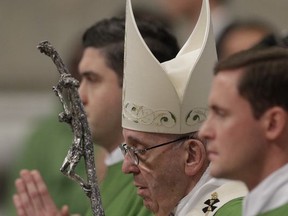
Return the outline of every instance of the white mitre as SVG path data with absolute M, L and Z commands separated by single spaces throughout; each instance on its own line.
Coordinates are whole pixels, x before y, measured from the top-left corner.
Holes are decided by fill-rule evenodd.
M 207 117 L 207 105 L 208 95 L 213 75 L 213 67 L 217 60 L 215 44 L 210 17 L 209 0 L 203 0 L 201 12 L 195 28 L 187 41 L 174 59 L 161 63 L 154 57 L 141 36 L 136 24 L 131 5 L 131 0 L 127 0 L 126 11 L 126 27 L 124 73 L 123 100 L 122 119 L 122 127 L 138 131 L 147 132 L 178 134 L 183 134 L 198 131 L 201 124 Z

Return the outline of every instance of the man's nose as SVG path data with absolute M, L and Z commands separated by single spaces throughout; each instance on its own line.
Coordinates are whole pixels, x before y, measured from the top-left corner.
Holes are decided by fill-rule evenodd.
M 206 139 L 207 141 L 210 137 L 211 131 L 209 125 L 208 118 L 207 120 L 203 122 L 202 126 L 200 127 L 199 132 L 198 134 L 201 139 Z
M 86 105 L 88 101 L 87 98 L 87 94 L 85 90 L 85 84 L 84 86 L 83 82 L 81 82 L 78 90 L 79 95 L 82 102 L 84 106 Z
M 126 174 L 138 174 L 140 172 L 139 168 L 135 163 L 131 157 L 130 157 L 128 153 L 124 156 L 124 158 L 122 166 L 122 172 Z

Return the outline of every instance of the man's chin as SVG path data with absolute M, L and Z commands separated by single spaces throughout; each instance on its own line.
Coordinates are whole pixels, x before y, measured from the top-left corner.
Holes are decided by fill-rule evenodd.
M 221 169 L 220 171 L 219 168 L 215 163 L 211 162 L 210 165 L 210 175 L 216 178 L 220 178 L 222 177 L 221 173 Z
M 143 197 L 143 202 L 144 206 L 154 214 L 156 214 L 158 210 L 157 204 L 156 206 L 154 202 L 153 203 L 151 199 L 144 199 Z
M 212 162 L 210 166 L 210 175 L 215 178 L 220 178 L 231 179 L 231 177 L 230 173 L 223 169 L 222 167 L 218 166 Z

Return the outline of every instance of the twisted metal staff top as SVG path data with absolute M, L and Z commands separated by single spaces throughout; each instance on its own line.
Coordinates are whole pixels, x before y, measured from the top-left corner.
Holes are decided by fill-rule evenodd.
M 60 74 L 60 78 L 58 84 L 52 88 L 56 94 L 60 98 L 64 111 L 59 114 L 59 120 L 70 124 L 73 132 L 73 140 L 71 146 L 60 170 L 64 174 L 79 184 L 90 199 L 93 216 L 105 216 L 101 201 L 101 198 L 97 182 L 96 171 L 94 160 L 94 152 L 92 138 L 84 108 L 78 93 L 79 82 L 72 77 L 59 55 L 52 45 L 47 41 L 42 41 L 37 47 L 40 51 L 51 58 L 56 66 Z M 82 178 L 82 177 L 75 173 L 75 168 L 83 155 L 84 157 L 87 175 L 87 183 Z M 66 102 L 63 95 L 65 89 L 67 92 L 68 101 Z

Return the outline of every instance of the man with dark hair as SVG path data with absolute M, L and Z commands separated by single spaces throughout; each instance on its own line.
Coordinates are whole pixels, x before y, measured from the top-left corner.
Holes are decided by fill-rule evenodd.
M 268 36 L 268 35 L 277 34 L 276 29 L 271 25 L 261 20 L 252 19 L 250 20 L 241 20 L 235 21 L 229 24 L 222 32 L 219 36 L 216 46 L 217 50 L 218 58 L 221 59 L 225 58 L 237 52 L 248 49 L 252 47 Z
M 124 141 L 122 133 L 121 122 L 121 111 L 124 52 L 125 20 L 120 18 L 113 18 L 100 21 L 87 30 L 83 36 L 83 45 L 84 49 L 82 58 L 79 64 L 79 71 L 81 79 L 79 93 L 87 114 L 88 122 L 92 132 L 93 139 L 97 145 L 101 146 L 107 150 L 109 154 L 105 162 L 107 166 L 107 171 L 103 181 L 100 186 L 101 196 L 105 213 L 108 216 L 118 215 L 133 216 L 137 215 L 143 216 L 152 214 L 143 206 L 142 201 L 136 194 L 136 190 L 132 183 L 132 177 L 124 175 L 121 171 L 123 157 L 118 146 Z M 40 178 L 38 173 L 34 171 L 30 172 L 26 170 L 21 172 L 21 178 L 16 181 L 16 186 L 19 192 L 14 197 L 14 202 L 20 216 L 22 211 L 28 216 L 52 215 L 56 212 L 60 213 L 50 198 L 37 191 L 37 186 L 43 186 L 43 182 Z M 156 20 L 152 23 L 142 19 L 136 21 L 142 36 L 154 55 L 160 61 L 166 61 L 175 57 L 178 51 L 178 45 L 176 39 Z M 61 215 L 67 215 L 67 207 L 61 210 Z M 24 200 L 29 197 L 28 207 Z M 37 202 L 40 206 L 32 206 Z M 47 194 L 46 188 L 43 193 Z
M 241 180 L 246 184 L 250 192 L 245 199 L 243 212 L 243 216 L 270 215 L 287 215 L 288 209 L 288 103 L 287 95 L 288 89 L 288 50 L 282 47 L 272 47 L 243 51 L 227 58 L 217 64 L 209 98 L 210 111 L 207 119 L 200 130 L 200 136 L 208 141 L 207 148 L 211 165 L 211 173 L 214 177 Z

